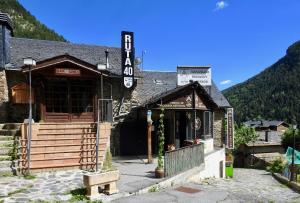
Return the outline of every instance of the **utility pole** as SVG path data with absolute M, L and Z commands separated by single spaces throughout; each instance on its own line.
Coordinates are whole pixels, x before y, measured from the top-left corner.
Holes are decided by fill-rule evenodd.
M 293 145 L 292 160 L 292 167 L 291 172 L 290 181 L 295 181 L 295 133 L 297 126 L 298 125 L 293 125 Z

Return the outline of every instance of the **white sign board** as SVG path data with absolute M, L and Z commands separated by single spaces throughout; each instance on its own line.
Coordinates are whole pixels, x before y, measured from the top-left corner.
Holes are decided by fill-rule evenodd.
M 177 82 L 178 86 L 182 86 L 187 84 L 191 82 L 189 81 L 195 81 L 199 82 L 200 85 L 205 86 L 211 86 L 211 68 L 209 67 L 177 67 Z

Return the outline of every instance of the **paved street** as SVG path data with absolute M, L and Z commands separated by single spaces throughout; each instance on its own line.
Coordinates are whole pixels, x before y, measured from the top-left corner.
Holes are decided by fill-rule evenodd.
M 128 202 L 133 203 L 144 202 L 142 203 L 153 202 L 188 202 L 186 203 L 195 202 L 247 202 L 300 202 L 300 194 L 296 193 L 285 186 L 279 183 L 267 172 L 262 170 L 244 169 L 235 169 L 235 177 L 232 179 L 210 179 L 202 181 L 195 179 L 190 183 L 183 186 L 194 189 L 197 189 L 192 193 L 188 193 L 175 190 L 180 186 L 175 186 L 174 188 L 150 193 L 137 196 L 133 196 L 117 200 L 116 202 L 124 203 Z

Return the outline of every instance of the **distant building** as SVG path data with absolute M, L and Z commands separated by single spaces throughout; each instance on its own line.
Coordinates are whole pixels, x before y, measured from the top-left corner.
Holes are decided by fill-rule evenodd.
M 244 145 L 240 147 L 239 152 L 241 152 L 236 159 L 236 166 L 243 167 L 248 167 L 252 165 L 263 168 L 269 164 L 273 160 L 279 157 L 282 157 L 285 152 L 281 144 L 282 136 L 289 126 L 286 122 L 282 121 L 275 121 L 259 120 L 254 121 L 250 121 L 244 122 L 244 125 L 248 127 L 254 128 L 258 135 L 259 135 L 258 140 L 254 143 L 249 143 Z
M 271 131 L 275 131 L 284 133 L 289 127 L 289 126 L 290 125 L 283 121 L 273 121 L 261 120 L 258 120 L 254 121 L 248 121 L 244 122 L 245 125 L 249 127 L 255 128 L 256 131 L 267 131 L 267 130 Z

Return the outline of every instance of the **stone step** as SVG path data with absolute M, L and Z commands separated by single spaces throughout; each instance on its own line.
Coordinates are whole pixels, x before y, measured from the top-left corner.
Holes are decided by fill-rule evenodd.
M 0 161 L 0 168 L 7 168 L 16 167 L 17 165 L 17 160 L 13 161 Z
M 19 136 L 20 134 L 20 130 L 15 130 L 17 129 L 12 130 L 2 129 L 0 131 L 0 135 L 7 136 Z
M 7 161 L 11 160 L 11 157 L 7 155 L 0 155 L 0 161 Z
M 10 150 L 11 150 L 11 147 L 0 147 L 0 155 L 8 155 Z
M 5 147 L 13 147 L 11 145 L 15 142 L 13 140 L 9 140 L 3 141 L 0 140 L 0 148 Z
M 4 124 L 0 124 L 0 128 L 2 129 L 11 130 L 20 129 L 21 123 L 2 123 Z
M 3 176 L 13 176 L 16 170 L 9 167 L 4 167 L 6 168 L 0 168 L 0 177 Z
M 0 141 L 7 141 L 15 139 L 12 137 L 14 136 L 6 136 L 0 135 Z

